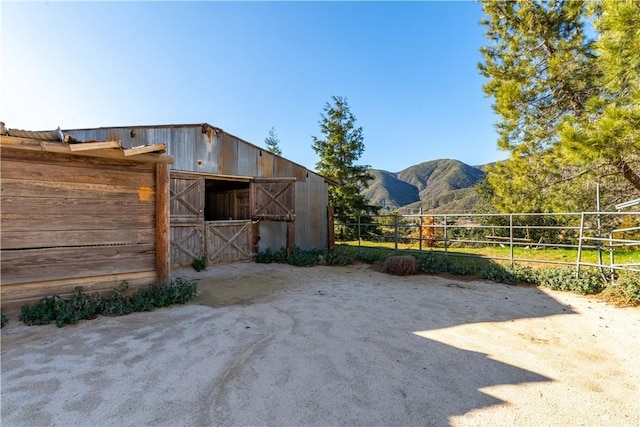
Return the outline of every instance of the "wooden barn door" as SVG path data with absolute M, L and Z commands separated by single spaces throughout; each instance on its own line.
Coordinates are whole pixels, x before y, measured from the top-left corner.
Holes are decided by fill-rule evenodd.
M 171 252 L 171 262 L 172 266 L 190 265 L 195 258 L 199 259 L 205 254 L 204 235 L 205 180 L 201 177 L 172 172 L 170 179 L 170 230 Z
M 275 178 L 269 179 L 259 178 L 255 178 L 252 183 L 251 188 L 251 200 L 253 201 L 252 218 L 275 221 L 295 221 L 295 178 Z
M 289 254 L 293 252 L 295 245 L 295 178 L 254 178 L 251 185 L 252 217 L 255 220 L 278 221 L 287 223 L 286 232 L 286 247 Z
M 209 263 L 216 263 L 251 259 L 253 255 L 252 233 L 255 222 L 239 220 L 237 221 L 226 221 L 206 222 L 206 243 L 207 255 Z

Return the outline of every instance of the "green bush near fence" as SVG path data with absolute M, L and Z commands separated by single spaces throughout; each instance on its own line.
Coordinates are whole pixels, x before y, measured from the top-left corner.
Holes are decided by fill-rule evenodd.
M 320 264 L 333 265 L 346 265 L 356 261 L 372 264 L 382 264 L 387 258 L 399 254 L 410 254 L 416 258 L 421 272 L 427 274 L 446 273 L 465 276 L 474 276 L 499 283 L 513 285 L 521 283 L 541 285 L 555 290 L 568 291 L 584 295 L 603 293 L 604 298 L 619 305 L 640 305 L 640 274 L 620 273 L 615 286 L 607 287 L 596 269 L 582 269 L 577 278 L 575 268 L 546 268 L 534 269 L 516 264 L 512 266 L 500 264 L 484 259 L 462 257 L 453 255 L 445 256 L 443 252 L 431 251 L 426 252 L 406 251 L 395 251 L 383 248 L 366 248 L 350 246 L 339 246 L 333 254 L 320 250 L 305 251 L 300 249 L 295 250 L 289 256 L 284 248 L 279 251 L 266 250 L 257 254 L 256 263 L 285 263 L 297 266 L 312 266 Z
M 268 248 L 264 251 L 259 251 L 254 260 L 258 263 L 280 263 L 303 267 L 308 267 L 318 265 L 347 265 L 353 263 L 354 257 L 349 254 L 348 251 L 338 250 L 330 253 L 325 250 L 303 250 L 299 248 L 295 248 L 289 255 L 284 247 L 276 252 Z
M 114 316 L 126 315 L 134 312 L 149 311 L 159 307 L 164 307 L 175 304 L 183 304 L 195 296 L 197 289 L 195 282 L 186 281 L 182 279 L 177 279 L 168 284 L 162 284 L 140 289 L 131 295 L 123 295 L 126 284 L 114 290 L 106 297 L 87 295 L 80 286 L 74 288 L 74 295 L 68 299 L 56 295 L 43 298 L 36 304 L 31 306 L 24 305 L 21 309 L 20 320 L 29 325 L 41 325 L 55 322 L 58 327 L 70 324 L 75 324 L 84 319 L 92 319 L 99 315 Z

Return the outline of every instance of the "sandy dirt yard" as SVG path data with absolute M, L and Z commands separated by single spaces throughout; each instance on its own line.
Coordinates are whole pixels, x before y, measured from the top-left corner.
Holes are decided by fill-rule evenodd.
M 181 271 L 175 275 L 199 281 L 199 296 L 190 304 L 116 318 L 103 317 L 58 329 L 54 325 L 26 327 L 14 318 L 1 332 L 1 426 L 206 426 L 210 425 L 337 426 L 636 426 L 640 425 L 640 309 L 616 309 L 592 298 L 531 287 L 521 287 L 435 276 L 392 277 L 372 270 L 367 266 L 297 268 L 285 265 L 242 263 L 208 268 L 207 272 Z

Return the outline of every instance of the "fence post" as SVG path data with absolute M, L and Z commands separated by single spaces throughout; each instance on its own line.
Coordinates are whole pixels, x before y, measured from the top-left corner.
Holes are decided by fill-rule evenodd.
M 613 232 L 609 233 L 609 241 L 610 263 L 610 275 L 611 285 L 615 285 L 615 269 L 613 268 L 614 264 L 614 257 L 613 236 Z
M 394 244 L 395 250 L 397 253 L 398 249 L 398 216 L 396 213 L 394 216 L 394 227 L 395 231 L 394 236 Z
M 511 268 L 513 268 L 514 262 L 514 255 L 513 234 L 513 215 L 511 212 L 509 216 L 510 222 L 509 230 L 510 236 L 509 235 L 510 253 L 510 262 Z
M 447 220 L 447 216 L 445 213 L 444 218 L 444 243 L 445 257 L 448 257 L 448 239 Z
M 358 247 L 361 247 L 361 216 L 359 213 L 358 217 L 358 221 L 357 225 L 358 229 Z
M 422 236 L 423 230 L 423 218 L 422 213 L 423 215 L 422 208 L 423 207 L 420 207 L 419 214 L 419 252 L 422 252 L 423 234 Z
M 578 250 L 576 266 L 576 278 L 580 277 L 579 276 L 580 271 L 581 257 L 584 228 L 584 212 L 582 212 L 581 215 L 580 230 L 579 235 Z

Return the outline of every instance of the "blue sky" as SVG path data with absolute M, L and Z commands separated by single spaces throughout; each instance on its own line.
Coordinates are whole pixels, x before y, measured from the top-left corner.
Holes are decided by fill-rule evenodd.
M 312 135 L 321 137 L 318 124 L 324 104 L 334 95 L 347 97 L 352 111 L 363 130 L 366 150 L 358 163 L 395 172 L 424 161 L 450 157 L 475 166 L 508 157 L 496 148 L 495 116 L 482 90 L 483 78 L 478 74 L 479 49 L 485 42 L 481 25 L 481 5 L 474 2 L 193 2 L 2 3 L 1 103 L 0 118 L 8 127 L 33 130 L 206 122 L 262 147 L 271 126 L 275 128 L 285 157 L 313 169 L 318 159 L 311 147 Z

